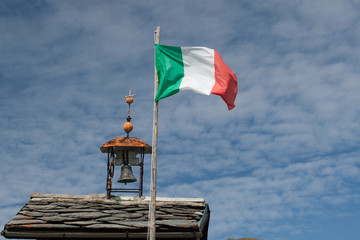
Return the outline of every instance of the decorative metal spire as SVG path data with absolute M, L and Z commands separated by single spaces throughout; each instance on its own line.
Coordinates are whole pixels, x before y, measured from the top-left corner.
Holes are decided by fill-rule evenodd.
M 130 106 L 133 102 L 136 95 L 132 93 L 132 89 L 130 88 L 127 96 L 125 96 L 125 100 L 127 104 L 128 102 L 128 112 L 127 121 L 123 126 L 124 131 L 127 133 L 127 137 L 129 137 L 129 133 L 133 130 L 133 125 L 130 123 L 131 119 L 130 114 L 130 110 L 131 106 Z

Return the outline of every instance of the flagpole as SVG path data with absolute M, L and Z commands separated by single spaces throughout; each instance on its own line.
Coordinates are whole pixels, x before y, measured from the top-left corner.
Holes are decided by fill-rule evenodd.
M 153 129 L 152 148 L 152 152 L 151 175 L 151 197 L 149 209 L 150 229 L 150 240 L 156 240 L 156 221 L 155 223 L 156 215 L 156 185 L 157 163 L 157 151 L 158 129 L 158 101 L 154 101 L 154 105 L 153 124 Z M 156 70 L 156 65 L 154 68 L 154 100 L 156 96 L 158 89 L 159 84 L 158 82 L 158 78 Z M 160 27 L 158 26 L 155 32 L 155 44 L 160 44 Z M 156 62 L 154 56 L 154 63 Z M 153 55 L 156 56 L 156 53 Z

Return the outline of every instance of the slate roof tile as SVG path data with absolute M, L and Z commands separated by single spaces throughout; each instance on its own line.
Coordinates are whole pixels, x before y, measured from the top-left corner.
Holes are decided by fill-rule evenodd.
M 113 197 L 107 200 L 106 195 L 74 195 L 52 194 L 41 194 L 35 193 L 20 211 L 6 224 L 2 235 L 9 238 L 51 238 L 55 236 L 66 236 L 60 234 L 65 234 L 70 238 L 101 238 L 109 235 L 103 233 L 115 234 L 115 236 L 134 236 L 132 237 L 146 236 L 147 229 L 149 225 L 148 220 L 149 199 L 136 197 L 132 198 L 128 197 Z M 161 234 L 170 234 L 176 237 L 176 232 L 183 238 L 187 237 L 192 238 L 195 232 L 199 236 L 203 236 L 202 240 L 207 238 L 207 228 L 209 221 L 209 211 L 208 206 L 203 199 L 199 199 L 157 198 L 157 217 L 156 221 L 157 231 Z M 88 235 L 90 230 L 92 235 Z

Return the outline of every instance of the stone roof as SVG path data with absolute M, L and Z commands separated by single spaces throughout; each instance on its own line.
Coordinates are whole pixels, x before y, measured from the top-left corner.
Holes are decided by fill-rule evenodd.
M 76 238 L 99 239 L 103 238 L 112 239 L 146 239 L 148 228 L 148 224 L 149 198 L 129 197 L 112 197 L 108 200 L 104 194 L 85 195 L 44 194 L 34 193 L 30 195 L 30 199 L 25 205 L 5 226 L 1 234 L 7 238 L 55 239 L 55 238 L 78 239 Z M 156 204 L 157 208 L 156 213 L 156 227 L 157 239 L 161 238 L 168 239 L 172 238 L 181 239 L 207 239 L 207 232 L 210 214 L 208 206 L 204 199 L 176 198 L 157 198 Z

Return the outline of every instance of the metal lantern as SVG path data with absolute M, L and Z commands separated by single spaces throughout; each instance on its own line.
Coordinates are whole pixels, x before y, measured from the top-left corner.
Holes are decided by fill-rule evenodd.
M 129 95 L 124 97 L 129 106 L 127 121 L 124 125 L 123 128 L 127 135 L 126 137 L 118 137 L 114 139 L 103 144 L 100 148 L 101 152 L 108 154 L 107 171 L 107 179 L 106 183 L 107 197 L 110 198 L 112 192 L 138 192 L 141 198 L 143 191 L 143 176 L 144 158 L 144 154 L 150 154 L 152 150 L 151 146 L 139 139 L 134 137 L 129 137 L 129 133 L 133 130 L 133 126 L 130 122 L 131 119 L 130 114 L 130 106 L 134 100 L 133 98 L 135 95 L 131 93 L 131 88 L 129 91 Z M 137 180 L 132 171 L 132 166 L 135 167 L 140 166 L 139 177 L 139 188 L 112 188 L 112 179 L 114 176 L 115 166 L 121 166 L 121 175 L 117 182 L 126 184 L 132 182 L 136 182 Z

